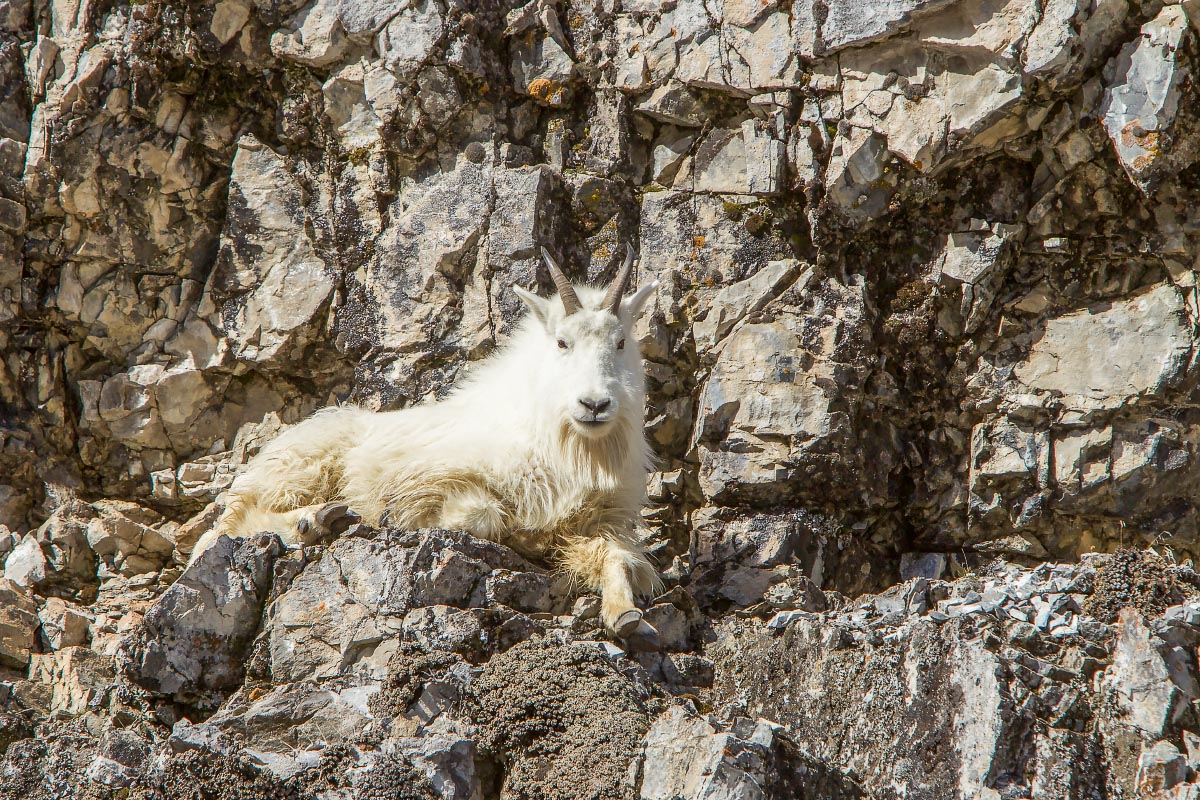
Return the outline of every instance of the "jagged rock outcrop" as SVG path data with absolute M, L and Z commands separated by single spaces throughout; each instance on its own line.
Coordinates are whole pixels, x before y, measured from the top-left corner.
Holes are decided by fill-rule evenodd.
M 1197 546 L 1200 193 L 1200 5 L 1194 0 L 531 0 L 158 0 L 98 3 L 0 1 L 0 745 L 4 793 L 25 797 L 177 796 L 189 786 L 220 796 L 428 796 L 949 797 L 1192 796 L 1199 759 L 1191 572 Z M 647 431 L 658 458 L 644 519 L 670 591 L 647 602 L 662 647 L 646 652 L 600 635 L 594 601 L 502 548 L 451 532 L 367 531 L 299 553 L 267 541 L 230 544 L 180 578 L 237 470 L 280 430 L 330 403 L 394 409 L 435 397 L 506 336 L 521 309 L 511 285 L 550 287 L 537 253 L 548 245 L 576 280 L 610 279 L 628 243 L 641 255 L 635 282 L 660 281 L 638 333 L 647 361 Z M 560 708 L 541 698 L 521 711 L 503 675 L 587 698 Z M 623 709 L 599 742 L 597 707 Z
M 332 544 L 280 555 L 275 537 L 218 544 L 157 598 L 129 632 L 117 659 L 80 644 L 33 654 L 27 679 L 6 682 L 5 713 L 33 713 L 35 729 L 13 729 L 0 768 L 0 791 L 32 797 L 171 797 L 183 775 L 200 797 L 416 798 L 759 798 L 1188 796 L 1199 787 L 1195 701 L 1200 699 L 1200 575 L 1147 550 L 1029 568 L 996 559 L 953 581 L 916 576 L 882 593 L 851 598 L 817 589 L 802 575 L 771 585 L 750 607 L 675 585 L 647 609 L 668 647 L 629 651 L 602 632 L 595 598 L 570 599 L 553 591 L 543 572 L 502 547 L 450 531 L 377 531 L 358 525 Z M 267 598 L 265 607 L 244 598 L 250 583 Z M 319 594 L 331 579 L 345 595 Z M 248 582 L 236 592 L 229 582 L 235 573 Z M 197 617 L 224 625 L 208 631 Z

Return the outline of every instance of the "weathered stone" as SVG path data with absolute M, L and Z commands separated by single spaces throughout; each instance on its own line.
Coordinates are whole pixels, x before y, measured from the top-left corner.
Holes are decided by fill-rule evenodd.
M 87 527 L 87 540 L 103 565 L 115 573 L 130 576 L 160 569 L 174 549 L 175 542 L 163 533 L 163 519 L 154 512 L 134 504 L 117 501 L 102 501 L 93 505 L 98 515 L 89 521 Z
M 178 738 L 181 747 L 190 742 L 201 747 L 209 747 L 222 736 L 231 736 L 244 743 L 258 761 L 283 777 L 289 777 L 304 766 L 304 755 L 329 745 L 345 742 L 355 737 L 374 718 L 367 703 L 379 688 L 377 684 L 349 687 L 334 691 L 303 684 L 278 687 L 247 706 L 226 708 L 211 717 L 202 725 L 180 731 Z
M 36 604 L 24 591 L 20 586 L 4 578 L 0 583 L 0 665 L 16 668 L 23 668 L 30 662 L 31 652 L 35 647 L 38 622 L 36 614 Z
M 1141 295 L 1094 310 L 1088 309 L 1049 320 L 1041 337 L 1031 348 L 1028 358 L 1015 369 L 1014 376 L 1030 390 L 1052 393 L 1067 407 L 1081 409 L 1114 408 L 1134 397 L 1158 394 L 1164 391 L 1176 380 L 1192 353 L 1192 339 L 1185 321 L 1184 305 L 1177 290 L 1171 284 L 1163 284 Z M 1116 363 L 1123 366 L 1118 370 L 1111 369 Z
M 122 668 L 132 679 L 151 690 L 188 702 L 209 701 L 213 694 L 235 687 L 243 677 L 246 649 L 258 629 L 264 601 L 271 586 L 271 570 L 283 547 L 277 536 L 267 535 L 236 541 L 223 536 L 195 561 L 171 588 L 150 608 L 140 626 L 122 647 Z
M 216 5 L 210 25 L 210 31 L 221 44 L 227 44 L 241 31 L 250 17 L 251 8 L 249 4 L 236 0 L 223 0 Z
M 717 662 L 717 686 L 721 692 L 746 691 L 744 710 L 779 721 L 803 749 L 835 768 L 853 765 L 862 782 L 896 781 L 907 785 L 916 782 L 946 796 L 969 797 L 986 794 L 998 745 L 1005 741 L 1015 721 L 997 657 L 978 643 L 964 640 L 955 621 L 940 625 L 922 620 L 904 634 L 876 644 L 853 645 L 834 630 L 825 630 L 818 618 L 791 621 L 786 637 L 730 628 L 721 632 L 726 642 L 709 651 Z M 935 730 L 945 731 L 957 756 L 952 760 L 914 752 L 906 743 L 908 737 L 922 737 Z M 872 740 L 884 743 L 879 754 L 895 752 L 897 758 L 884 757 L 865 763 L 852 755 L 859 746 L 845 740 L 846 735 L 856 742 Z M 735 673 L 727 656 L 736 650 L 742 674 Z M 913 719 L 910 727 L 895 728 L 894 719 Z M 794 704 L 795 697 L 813 698 L 813 703 Z M 877 660 L 883 653 L 887 651 L 887 668 Z M 840 698 L 857 698 L 849 705 Z M 744 671 L 753 662 L 752 674 Z
M 1193 46 L 1197 34 L 1189 30 L 1187 15 L 1180 5 L 1168 5 L 1151 21 L 1142 26 L 1139 37 L 1125 46 L 1110 67 L 1114 80 L 1106 89 L 1101 112 L 1105 128 L 1123 167 L 1138 188 L 1147 193 L 1153 190 L 1167 173 L 1187 166 L 1200 152 L 1194 142 L 1184 141 L 1177 145 L 1172 142 L 1177 137 L 1176 122 L 1186 72 L 1177 61 L 1182 53 Z
M 830 53 L 849 46 L 858 45 L 887 36 L 904 29 L 912 20 L 914 13 L 925 12 L 947 5 L 947 0 L 884 0 L 865 3 L 844 2 L 840 1 L 828 3 L 827 14 L 820 26 L 818 52 Z M 800 6 L 815 6 L 814 0 L 802 0 Z M 809 10 L 806 15 L 811 18 L 813 13 Z
M 473 740 L 451 736 L 430 735 L 417 738 L 400 738 L 392 740 L 390 744 L 429 779 L 439 797 L 445 800 L 472 800 L 480 796 L 480 781 L 476 771 L 476 747 Z
M 1017 114 L 1022 96 L 1021 75 L 987 55 L 977 55 L 965 47 L 954 69 L 947 69 L 934 49 L 903 40 L 873 48 L 851 51 L 840 57 L 844 114 L 857 125 L 868 127 L 886 139 L 886 148 L 920 171 L 929 171 L 946 158 L 951 138 L 961 150 L 970 145 L 990 147 L 1025 133 L 1024 116 Z M 894 79 L 873 69 L 877 63 L 888 62 Z
M 431 2 L 419 2 L 400 7 L 398 14 L 396 6 L 384 3 L 377 4 L 384 7 L 390 6 L 390 12 L 393 16 L 379 32 L 375 45 L 389 71 L 401 80 L 409 79 L 429 60 L 445 32 L 445 24 L 439 4 Z
M 691 184 L 694 191 L 739 194 L 772 195 L 780 192 L 784 161 L 784 143 L 773 137 L 753 120 L 748 120 L 738 129 L 716 131 L 701 141 L 696 151 Z
M 943 283 L 959 289 L 961 298 L 959 311 L 966 331 L 974 331 L 981 325 L 992 303 L 996 287 L 1002 279 L 1004 268 L 1003 259 L 1012 251 L 1012 244 L 1024 234 L 1023 227 L 998 224 L 977 230 L 952 233 L 947 238 L 943 258 L 938 265 L 939 277 Z
M 825 188 L 828 195 L 846 215 L 852 218 L 863 218 L 876 216 L 883 211 L 894 188 L 893 183 L 884 169 L 888 154 L 886 139 L 864 128 L 851 127 L 846 135 L 839 131 L 831 147 L 832 154 L 825 172 Z
M 696 97 L 686 86 L 680 83 L 666 83 L 659 87 L 637 106 L 637 110 L 656 120 L 682 127 L 698 127 L 702 125 L 702 112 Z
M 230 178 L 230 203 L 238 209 L 223 234 L 222 259 L 230 276 L 231 288 L 241 293 L 237 311 L 224 317 L 238 357 L 249 361 L 264 362 L 284 358 L 306 343 L 313 333 L 307 325 L 326 303 L 333 289 L 333 280 L 306 235 L 297 236 L 305 218 L 301 190 L 290 174 L 285 160 L 250 135 L 240 139 Z M 251 252 L 258 254 L 252 260 L 246 256 Z
M 743 494 L 747 496 L 766 491 L 804 492 L 798 479 L 821 454 L 850 448 L 852 433 L 843 423 L 846 404 L 855 402 L 852 397 L 829 391 L 833 385 L 819 376 L 838 369 L 836 349 L 848 343 L 858 319 L 854 307 L 856 288 L 827 285 L 823 289 L 841 294 L 846 301 L 843 320 L 846 336 L 842 343 L 809 341 L 816 351 L 802 347 L 801 316 L 780 315 L 777 322 L 741 325 L 724 343 L 700 395 L 700 412 L 692 439 L 701 454 L 700 486 L 706 497 L 717 499 Z M 801 374 L 795 370 L 797 355 L 807 351 L 813 364 Z M 850 457 L 843 460 L 843 468 L 852 468 Z
M 24 589 L 29 589 L 44 582 L 47 576 L 47 562 L 39 544 L 34 536 L 27 534 L 4 561 L 4 579 Z
M 562 106 L 568 104 L 572 96 L 570 83 L 575 73 L 575 63 L 557 39 L 548 32 L 542 35 L 530 34 L 515 38 L 510 45 L 510 65 L 515 90 L 549 106 Z
M 33 655 L 29 670 L 29 679 L 45 686 L 50 691 L 50 711 L 76 716 L 90 711 L 99 713 L 109 696 L 116 674 L 113 658 L 84 647 L 66 646 L 56 652 L 44 655 Z
M 1139 612 L 1132 608 L 1121 612 L 1118 624 L 1119 635 L 1114 653 L 1112 666 L 1106 673 L 1105 680 L 1125 721 L 1154 738 L 1161 738 L 1183 711 L 1187 701 L 1172 681 L 1166 664 L 1159 653 Z
M 1136 781 L 1138 792 L 1144 796 L 1170 789 L 1183 782 L 1187 775 L 1187 767 L 1184 757 L 1172 743 L 1165 741 L 1159 741 L 1152 746 L 1143 748 L 1139 760 Z
M 338 12 L 340 3 L 335 0 L 327 0 L 310 4 L 289 21 L 289 28 L 278 30 L 271 37 L 271 50 L 278 57 L 295 61 L 314 67 L 324 67 L 336 61 L 344 54 L 349 43 L 344 28 L 340 22 Z
M 402 534 L 383 532 L 372 535 L 342 537 L 317 563 L 308 566 L 275 603 L 267 626 L 272 674 L 281 681 L 320 678 L 373 668 L 370 657 L 405 630 L 432 650 L 444 647 L 477 651 L 484 646 L 478 615 L 461 609 L 475 602 L 487 602 L 486 579 L 496 568 L 518 572 L 537 571 L 509 549 L 463 536 L 429 532 Z
M 705 720 L 691 715 L 681 707 L 674 706 L 653 724 L 645 739 L 645 758 L 640 796 L 645 800 L 673 800 L 678 797 L 693 800 L 717 800 L 721 798 L 744 798 L 754 800 L 767 797 L 763 784 L 767 781 L 769 732 L 765 741 L 745 741 L 730 733 L 719 733 Z
M 749 315 L 759 311 L 788 284 L 800 276 L 797 282 L 802 285 L 810 273 L 802 272 L 802 265 L 795 260 L 771 261 L 748 278 L 723 289 L 713 297 L 706 315 L 700 320 L 693 324 L 693 333 L 698 345 L 710 350 L 729 333 L 734 326 Z
M 53 597 L 47 599 L 44 605 L 38 613 L 41 624 L 41 633 L 43 641 L 53 650 L 87 644 L 90 638 L 91 615 L 83 609 L 59 598 Z
M 113 788 L 119 789 L 131 786 L 139 776 L 149 757 L 150 743 L 131 730 L 111 729 L 100 738 L 97 752 L 87 770 L 86 775 L 91 781 Z

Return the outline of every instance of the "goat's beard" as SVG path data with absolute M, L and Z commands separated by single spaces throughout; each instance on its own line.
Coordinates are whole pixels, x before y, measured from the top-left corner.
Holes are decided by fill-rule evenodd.
M 631 454 L 629 447 L 629 420 L 619 415 L 597 430 L 580 431 L 580 425 L 569 417 L 564 417 L 560 423 L 558 433 L 558 445 L 567 457 L 575 460 L 581 469 L 599 469 L 603 472 L 610 472 L 620 468 Z

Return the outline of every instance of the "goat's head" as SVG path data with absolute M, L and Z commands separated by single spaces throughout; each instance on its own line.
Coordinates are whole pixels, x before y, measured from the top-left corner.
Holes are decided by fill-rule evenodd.
M 572 286 L 544 247 L 542 254 L 559 291 L 558 299 L 541 297 L 515 286 L 514 291 L 529 308 L 545 332 L 543 360 L 545 377 L 540 388 L 549 394 L 546 398 L 557 405 L 565 421 L 579 434 L 589 437 L 606 436 L 623 411 L 641 410 L 644 380 L 640 352 L 633 333 L 634 321 L 658 283 L 650 282 L 630 296 L 624 296 L 634 260 L 632 247 L 617 276 L 606 291 Z

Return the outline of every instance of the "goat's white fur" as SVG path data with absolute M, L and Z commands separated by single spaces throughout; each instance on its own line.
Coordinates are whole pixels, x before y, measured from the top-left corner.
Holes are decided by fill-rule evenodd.
M 222 519 L 195 546 L 192 559 L 222 535 L 243 536 L 269 529 L 292 543 L 302 543 L 307 520 L 328 502 L 343 502 L 370 524 L 387 523 L 402 528 L 437 527 L 459 529 L 507 545 L 529 558 L 554 558 L 568 572 L 602 595 L 602 619 L 608 627 L 627 627 L 637 594 L 649 593 L 660 581 L 640 542 L 639 532 L 651 455 L 644 433 L 644 372 L 632 325 L 655 283 L 622 300 L 618 315 L 600 307 L 601 290 L 576 286 L 583 309 L 567 316 L 557 298 L 544 299 L 515 287 L 530 310 L 509 341 L 476 367 L 442 401 L 391 412 L 374 412 L 353 407 L 327 408 L 280 434 L 255 457 L 230 486 Z M 599 415 L 580 404 L 580 399 L 607 397 L 612 405 Z

